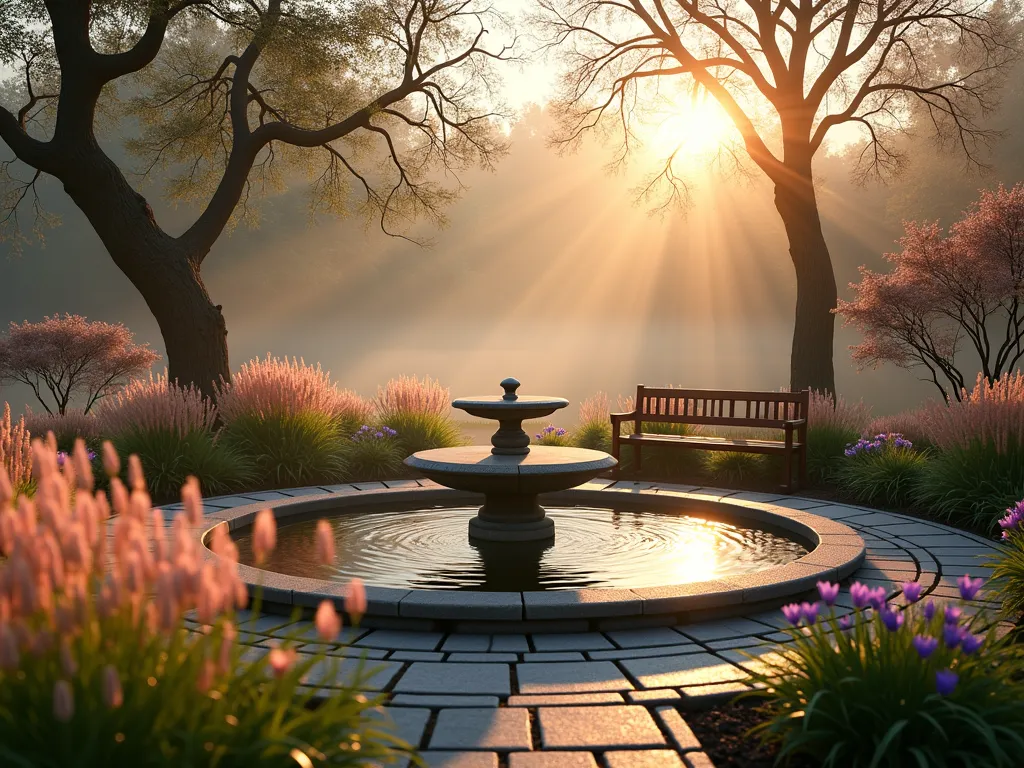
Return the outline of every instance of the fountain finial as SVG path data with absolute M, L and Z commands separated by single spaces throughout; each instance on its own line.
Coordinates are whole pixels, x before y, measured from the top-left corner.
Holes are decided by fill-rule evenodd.
M 518 399 L 516 391 L 522 383 L 513 377 L 508 377 L 501 381 L 500 385 L 504 389 L 505 393 L 502 398 L 505 401 L 514 401 Z

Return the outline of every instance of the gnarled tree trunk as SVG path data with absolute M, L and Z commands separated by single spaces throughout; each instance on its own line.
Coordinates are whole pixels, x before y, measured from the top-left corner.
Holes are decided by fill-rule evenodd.
M 797 280 L 797 301 L 791 359 L 790 388 L 795 391 L 807 388 L 835 393 L 835 379 L 833 357 L 835 316 L 832 311 L 837 305 L 837 287 L 829 252 L 823 234 L 812 178 L 810 149 L 803 150 L 787 147 L 784 171 L 778 175 L 775 185 L 775 204 L 786 229 Z

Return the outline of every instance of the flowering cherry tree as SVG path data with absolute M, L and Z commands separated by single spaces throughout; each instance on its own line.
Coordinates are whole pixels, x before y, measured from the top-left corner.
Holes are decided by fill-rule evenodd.
M 945 400 L 963 398 L 969 374 L 965 377 L 963 351 L 968 349 L 979 363 L 982 376 L 991 383 L 1016 367 L 1024 352 L 1024 184 L 985 192 L 963 217 L 944 233 L 938 224 L 907 223 L 899 252 L 885 255 L 895 268 L 885 275 L 861 268 L 861 282 L 851 285 L 855 297 L 850 301 L 839 300 L 836 312 L 864 333 L 863 341 L 851 348 L 855 362 L 875 366 L 888 362 L 907 369 L 924 369 Z
M 133 343 L 133 334 L 124 325 L 89 321 L 77 315 L 47 317 L 37 323 L 11 324 L 7 338 L 0 338 L 0 381 L 17 381 L 29 386 L 48 414 L 58 413 L 63 415 L 77 395 L 85 400 L 84 414 L 101 398 L 127 383 L 129 379 L 149 369 L 159 356 L 147 346 Z

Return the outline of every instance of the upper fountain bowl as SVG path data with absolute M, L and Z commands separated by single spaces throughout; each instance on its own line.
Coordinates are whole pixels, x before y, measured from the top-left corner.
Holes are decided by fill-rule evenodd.
M 568 399 L 543 396 L 518 396 L 516 391 L 520 385 L 520 381 L 510 377 L 500 383 L 506 394 L 499 396 L 479 396 L 459 398 L 452 402 L 452 407 L 462 410 L 476 417 L 501 421 L 522 421 L 544 417 L 568 405 Z

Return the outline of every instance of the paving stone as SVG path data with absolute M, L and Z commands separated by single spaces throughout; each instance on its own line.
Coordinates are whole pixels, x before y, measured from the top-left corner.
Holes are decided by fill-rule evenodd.
M 528 711 L 520 708 L 491 708 L 461 709 L 444 709 L 440 711 L 430 741 L 431 749 L 505 751 L 530 750 L 532 746 Z
M 340 656 L 353 658 L 384 659 L 388 652 L 382 649 L 358 648 L 347 646 L 336 646 L 318 643 L 308 643 L 297 647 L 301 652 L 310 654 L 323 653 L 329 656 Z M 267 643 L 278 643 L 276 639 L 268 639 Z
M 760 622 L 742 618 L 700 624 L 686 625 L 677 627 L 679 632 L 696 641 L 707 641 L 762 634 L 773 630 Z
M 435 619 L 463 620 L 467 619 L 488 620 L 514 620 L 523 618 L 523 600 L 519 592 L 473 592 L 449 590 L 421 590 L 412 591 L 400 601 L 399 612 L 401 616 Z
M 931 550 L 935 548 L 963 548 L 967 550 L 975 550 L 985 553 L 985 549 L 978 549 L 978 543 L 973 539 L 953 533 L 934 533 L 930 535 L 918 535 L 902 536 L 907 540 L 912 542 L 917 546 Z M 989 550 L 990 555 L 996 553 Z
M 664 737 L 645 707 L 634 705 L 612 705 L 597 707 L 540 707 L 538 714 L 541 742 L 544 749 L 594 749 L 664 747 Z
M 517 673 L 520 693 L 526 694 L 555 693 L 574 693 L 596 691 L 611 691 L 632 690 L 633 686 L 623 675 L 616 665 L 607 661 L 577 662 L 530 664 L 525 663 L 517 665 Z
M 580 589 L 576 590 L 528 591 L 521 594 L 526 619 L 588 618 L 614 616 L 640 616 L 644 611 L 643 601 L 639 595 L 627 589 Z
M 237 627 L 240 631 L 261 634 L 269 634 L 273 630 L 282 627 L 291 623 L 291 617 L 271 614 L 263 614 L 255 617 L 248 611 L 239 611 L 236 617 L 237 621 Z
M 535 634 L 532 638 L 535 651 L 572 651 L 609 650 L 615 647 L 606 637 L 599 633 L 570 633 L 566 634 Z
M 738 648 L 747 648 L 756 647 L 763 644 L 763 640 L 755 637 L 749 637 L 745 638 L 737 638 L 729 640 L 709 641 L 705 645 L 712 650 L 722 650 Z
M 227 509 L 254 504 L 256 502 L 252 499 L 239 496 L 228 496 L 226 497 L 218 497 L 210 499 L 203 499 L 203 506 L 215 509 Z
M 657 689 L 633 691 L 629 691 L 626 695 L 629 702 L 633 704 L 642 704 L 649 705 L 654 704 L 678 702 L 681 698 L 680 693 L 673 689 L 668 688 L 664 689 Z
M 468 695 L 448 695 L 440 694 L 434 695 L 396 694 L 391 701 L 392 706 L 411 707 L 444 708 L 468 707 L 472 708 L 485 707 L 496 707 L 500 704 L 497 696 Z
M 449 652 L 480 652 L 489 650 L 491 642 L 491 637 L 487 635 L 451 634 L 445 640 L 441 648 L 442 651 Z
M 679 644 L 685 640 L 677 631 L 666 627 L 658 627 L 654 628 L 630 630 L 610 631 L 605 633 L 619 648 L 642 648 L 658 646 L 670 646 Z
M 509 768 L 598 768 L 597 763 L 591 753 L 577 752 L 533 752 L 527 753 L 519 752 L 510 754 L 509 761 Z
M 354 659 L 329 658 L 320 660 L 314 663 L 302 679 L 303 683 L 315 687 L 329 686 L 340 687 L 356 684 L 358 678 L 358 689 L 369 691 L 380 691 L 387 687 L 401 671 L 402 664 L 386 661 L 372 661 L 364 663 Z M 310 658 L 299 653 L 300 660 Z
M 609 692 L 599 693 L 529 695 L 514 695 L 508 698 L 508 706 L 525 707 L 557 706 L 592 705 L 620 704 L 624 701 L 621 694 Z
M 744 671 L 709 653 L 700 653 L 681 656 L 659 657 L 623 661 L 622 665 L 630 675 L 638 680 L 643 688 L 679 687 L 698 684 L 727 682 L 745 679 L 747 675 Z M 723 655 L 735 652 L 724 650 Z
M 413 662 L 420 661 L 430 661 L 439 662 L 443 660 L 445 654 L 440 652 L 420 651 L 405 651 L 399 650 L 391 653 L 389 659 L 397 661 L 409 661 Z
M 427 768 L 498 768 L 498 758 L 497 753 L 437 751 L 426 751 L 419 753 Z
M 273 629 L 268 633 L 276 637 L 290 639 L 301 642 L 319 643 L 321 639 L 317 630 L 312 622 L 301 621 L 293 624 L 289 624 Z M 349 627 L 344 627 L 336 639 L 337 644 L 350 644 L 354 643 L 368 634 L 369 630 Z
M 419 746 L 431 713 L 429 709 L 384 707 L 380 710 L 369 710 L 371 717 L 377 717 L 381 718 L 390 732 L 410 745 L 415 748 Z
M 741 651 L 722 651 L 718 655 L 747 670 L 765 673 L 772 671 L 771 664 L 778 664 L 785 663 L 785 658 L 770 647 L 766 647 L 763 652 L 750 654 L 754 659 L 749 658 Z M 722 681 L 708 681 L 711 682 L 726 682 Z
M 475 694 L 507 696 L 511 693 L 509 665 L 500 663 L 458 664 L 423 662 L 414 662 L 398 681 L 394 689 L 395 693 Z
M 588 657 L 593 660 L 616 660 L 662 656 L 701 652 L 702 647 L 694 643 L 684 643 L 679 645 L 629 649 L 618 649 L 611 651 L 591 651 L 587 653 Z
M 907 523 L 907 519 L 887 513 L 876 512 L 870 513 L 856 514 L 846 518 L 843 518 L 843 522 L 849 525 L 860 526 L 864 526 L 870 529 L 875 526 L 884 525 L 897 525 Z
M 725 683 L 686 687 L 681 689 L 681 693 L 685 701 L 692 702 L 700 706 L 713 704 L 718 702 L 730 700 L 740 693 L 750 690 L 752 686 L 739 682 Z
M 699 751 L 701 747 L 699 740 L 677 710 L 672 707 L 660 707 L 655 711 L 665 730 L 669 733 L 672 743 L 679 752 Z
M 432 651 L 437 648 L 444 636 L 440 633 L 406 631 L 396 630 L 376 630 L 359 639 L 355 644 L 361 646 L 381 648 L 396 650 L 411 650 Z
M 715 768 L 714 764 L 708 755 L 703 752 L 693 752 L 682 755 L 684 762 L 687 768 Z
M 493 635 L 491 643 L 490 650 L 496 652 L 526 652 L 531 649 L 525 635 Z
M 447 661 L 460 663 L 469 662 L 507 662 L 514 663 L 518 661 L 518 655 L 514 653 L 480 653 L 458 652 L 449 654 Z
M 608 768 L 683 768 L 684 764 L 679 756 L 674 750 L 646 750 L 612 751 L 606 752 L 604 756 Z
M 789 509 L 800 510 L 805 510 L 815 508 L 819 508 L 827 505 L 827 503 L 820 500 L 803 498 L 791 498 L 773 502 L 774 506 L 784 507 Z
M 579 652 L 557 652 L 541 653 L 526 653 L 522 655 L 525 662 L 560 662 L 585 661 L 583 654 Z

